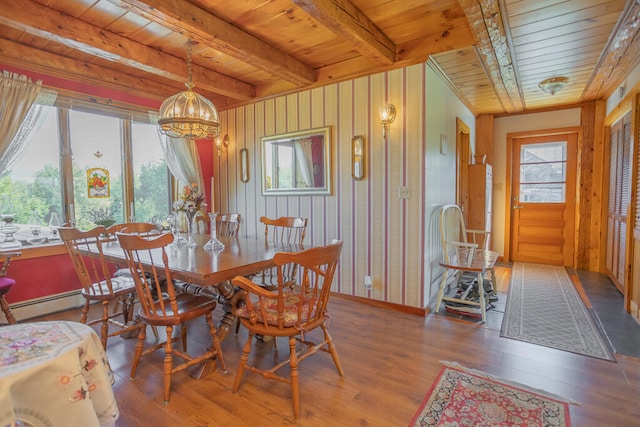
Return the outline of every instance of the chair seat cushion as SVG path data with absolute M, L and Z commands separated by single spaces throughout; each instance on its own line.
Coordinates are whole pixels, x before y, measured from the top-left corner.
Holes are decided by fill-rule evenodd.
M 315 316 L 315 306 L 311 309 L 311 305 L 309 301 L 302 303 L 300 319 L 298 316 L 298 311 L 300 303 L 300 298 L 298 293 L 285 292 L 284 296 L 283 327 L 292 327 L 298 324 L 306 322 L 309 318 Z M 257 320 L 260 323 L 266 323 L 273 326 L 278 326 L 278 299 L 263 299 L 262 302 L 266 318 L 264 319 L 259 309 L 259 305 L 256 301 L 253 306 L 256 308 Z M 235 315 L 242 318 L 250 319 L 250 312 L 245 304 L 235 310 Z
M 12 279 L 7 277 L 4 277 L 0 278 L 0 289 L 4 290 L 5 289 L 7 290 L 17 283 L 16 282 L 14 279 Z
M 135 291 L 135 284 L 131 276 L 120 276 L 111 278 L 111 281 L 113 290 L 113 294 L 120 294 Z M 82 290 L 84 295 L 96 297 L 105 296 L 110 296 L 108 285 L 105 279 L 104 280 L 93 284 L 89 289 Z

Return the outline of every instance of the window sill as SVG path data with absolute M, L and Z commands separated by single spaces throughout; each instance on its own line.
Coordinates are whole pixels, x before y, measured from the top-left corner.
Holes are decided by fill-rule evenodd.
M 24 245 L 18 248 L 4 249 L 0 249 L 3 251 L 20 252 L 21 256 L 15 259 L 15 261 L 36 258 L 63 254 L 67 254 L 67 250 L 63 242 L 60 242 L 37 245 Z

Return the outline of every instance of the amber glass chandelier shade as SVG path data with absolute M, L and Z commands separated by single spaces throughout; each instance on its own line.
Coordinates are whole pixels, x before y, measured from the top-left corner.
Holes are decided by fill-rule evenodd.
M 187 90 L 179 93 L 168 98 L 163 102 L 159 110 L 159 115 L 158 124 L 161 131 L 169 137 L 190 139 L 215 138 L 219 133 L 219 118 L 217 110 L 213 103 L 204 97 L 193 91 L 194 84 L 192 83 L 191 60 L 191 41 L 189 41 L 187 62 L 188 68 L 188 75 Z
M 219 131 L 219 117 L 216 109 L 212 102 L 192 90 L 192 85 L 187 83 L 188 90 L 179 93 L 165 100 L 160 108 L 158 123 L 163 133 L 171 137 L 178 138 L 212 138 L 218 135 Z

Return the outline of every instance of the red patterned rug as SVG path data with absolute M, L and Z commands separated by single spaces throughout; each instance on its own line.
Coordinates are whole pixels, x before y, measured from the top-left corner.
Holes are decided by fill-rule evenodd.
M 521 386 L 497 381 L 488 374 L 464 368 L 444 366 L 409 426 L 468 426 L 499 427 L 516 426 L 528 427 L 535 426 L 570 426 L 569 403 L 550 396 L 543 395 L 537 390 L 533 391 Z

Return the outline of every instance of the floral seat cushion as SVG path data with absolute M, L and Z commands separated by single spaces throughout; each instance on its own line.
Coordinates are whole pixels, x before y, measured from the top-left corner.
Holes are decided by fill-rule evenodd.
M 283 297 L 284 299 L 283 322 L 283 327 L 292 327 L 298 324 L 306 322 L 309 318 L 315 316 L 315 307 L 311 305 L 311 301 L 303 302 L 300 319 L 298 316 L 300 301 L 299 295 L 294 293 L 285 293 Z M 254 307 L 256 311 L 257 319 L 257 323 L 265 323 L 272 326 L 278 326 L 278 299 L 262 299 L 261 302 L 254 301 Z M 236 315 L 241 318 L 250 319 L 250 310 L 245 305 L 234 310 Z M 263 318 L 260 308 L 261 303 L 267 318 Z
M 131 276 L 120 276 L 111 278 L 113 293 L 118 293 L 127 291 L 135 289 L 135 285 L 133 280 Z M 109 295 L 109 289 L 106 280 L 93 284 L 91 288 L 84 293 L 92 295 Z

